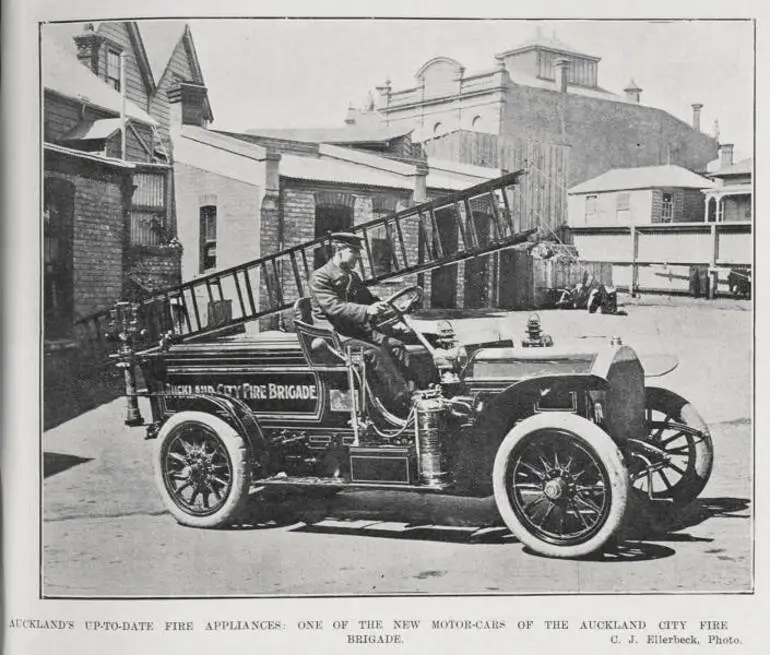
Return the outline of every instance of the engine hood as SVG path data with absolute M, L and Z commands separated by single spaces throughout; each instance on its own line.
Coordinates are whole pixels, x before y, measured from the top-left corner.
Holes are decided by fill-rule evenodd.
M 526 379 L 550 376 L 569 376 L 592 375 L 607 381 L 611 367 L 621 361 L 638 361 L 636 354 L 629 346 L 606 346 L 597 349 L 589 350 L 567 349 L 557 347 L 537 348 L 481 348 L 474 353 L 467 367 L 465 377 L 478 381 L 508 381 L 512 383 Z

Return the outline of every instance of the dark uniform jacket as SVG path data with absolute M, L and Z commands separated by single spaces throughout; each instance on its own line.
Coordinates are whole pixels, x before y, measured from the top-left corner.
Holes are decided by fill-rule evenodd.
M 310 281 L 314 324 L 322 326 L 329 325 L 344 336 L 367 340 L 372 339 L 372 326 L 366 312 L 367 307 L 378 300 L 364 285 L 358 274 L 353 271 L 349 272 L 344 270 L 330 260 L 326 264 L 314 271 Z

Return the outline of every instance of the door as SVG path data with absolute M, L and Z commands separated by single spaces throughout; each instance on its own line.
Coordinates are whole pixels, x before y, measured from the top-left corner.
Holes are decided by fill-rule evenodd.
M 484 256 L 467 260 L 465 264 L 465 275 L 464 308 L 485 308 L 490 305 L 489 294 L 492 256 Z M 474 212 L 473 216 L 476 233 L 479 245 L 483 247 L 489 244 L 491 225 L 491 217 L 486 213 Z
M 340 205 L 321 205 L 316 207 L 315 214 L 315 239 L 324 236 L 330 232 L 348 231 L 352 227 L 353 221 L 353 213 L 352 208 Z M 332 254 L 328 250 L 328 246 L 320 246 L 314 250 L 314 269 L 318 268 L 328 261 Z
M 457 300 L 457 279 L 458 268 L 456 264 L 452 264 L 434 270 L 431 275 L 431 308 L 456 308 Z M 451 207 L 436 211 L 436 220 L 438 227 L 438 234 L 445 255 L 456 252 L 458 247 L 458 230 L 455 218 L 452 214 L 455 210 Z
M 44 226 L 43 262 L 44 270 L 44 334 L 47 339 L 67 337 L 71 330 L 74 310 L 72 237 L 74 206 L 74 185 L 64 180 L 52 178 L 45 179 L 43 220 Z

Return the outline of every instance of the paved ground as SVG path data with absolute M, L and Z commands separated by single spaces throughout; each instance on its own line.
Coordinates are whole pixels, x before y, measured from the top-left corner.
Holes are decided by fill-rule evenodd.
M 500 526 L 491 500 L 427 497 L 401 492 L 346 492 L 324 502 L 292 497 L 256 504 L 252 524 L 225 531 L 192 530 L 178 526 L 163 509 L 152 482 L 151 455 L 154 443 L 143 441 L 143 429 L 123 427 L 123 400 L 108 403 L 44 433 L 45 468 L 43 522 L 44 594 L 53 596 L 296 595 L 410 593 L 481 593 L 750 590 L 752 583 L 752 545 L 751 314 L 749 302 L 643 298 L 626 306 L 628 316 L 592 316 L 582 312 L 541 312 L 545 328 L 560 343 L 621 336 L 645 358 L 660 352 L 678 353 L 681 363 L 675 372 L 655 382 L 689 397 L 711 426 L 717 457 L 711 481 L 696 503 L 652 539 L 628 531 L 616 550 L 587 561 L 557 561 L 530 555 Z M 468 321 L 466 329 L 508 332 L 520 338 L 527 314 L 500 314 Z

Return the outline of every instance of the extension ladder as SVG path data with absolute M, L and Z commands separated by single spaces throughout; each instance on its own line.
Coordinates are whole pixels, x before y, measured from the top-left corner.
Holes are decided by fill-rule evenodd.
M 365 285 L 373 285 L 389 279 L 423 272 L 496 251 L 526 240 L 535 230 L 517 231 L 511 209 L 513 192 L 523 171 L 517 171 L 453 194 L 354 226 L 351 230 L 364 240 L 358 270 Z M 309 294 L 309 279 L 319 260 L 324 261 L 332 242 L 328 235 L 249 262 L 205 275 L 177 286 L 157 292 L 140 302 L 139 316 L 146 333 L 146 343 L 156 343 L 162 336 L 172 334 L 175 338 L 186 340 L 210 335 L 287 310 L 296 299 Z M 477 219 L 478 213 L 485 214 L 485 228 L 481 231 Z

